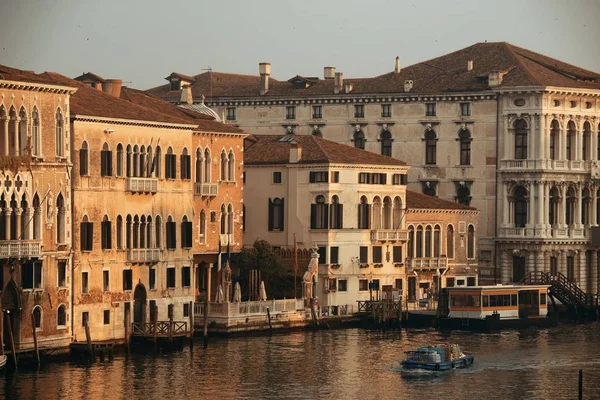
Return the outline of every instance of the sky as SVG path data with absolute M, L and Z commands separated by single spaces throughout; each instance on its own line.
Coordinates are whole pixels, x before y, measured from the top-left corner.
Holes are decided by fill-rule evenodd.
M 301 1 L 269 0 L 158 1 L 154 0 L 3 0 L 0 9 L 0 64 L 38 72 L 53 71 L 72 77 L 89 71 L 106 78 L 122 79 L 127 86 L 144 89 L 166 84 L 164 78 L 174 71 L 194 76 L 209 68 L 215 71 L 257 75 L 259 62 L 272 62 L 272 78 L 284 81 L 296 75 L 323 77 L 323 66 L 333 65 L 347 77 L 370 77 L 393 71 L 396 55 L 404 66 L 437 57 L 479 42 L 505 41 L 561 60 L 595 72 L 600 72 L 600 23 L 600 0 L 514 0 L 490 1 L 440 0 L 405 1 L 361 0 L 305 0 Z

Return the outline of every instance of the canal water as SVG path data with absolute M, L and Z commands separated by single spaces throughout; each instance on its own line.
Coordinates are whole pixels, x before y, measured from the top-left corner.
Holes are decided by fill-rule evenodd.
M 212 339 L 207 350 L 203 350 L 199 339 L 194 349 L 160 356 L 136 354 L 128 358 L 118 354 L 113 360 L 88 366 L 69 363 L 46 364 L 41 371 L 20 371 L 15 374 L 7 373 L 0 383 L 0 398 L 5 399 L 227 399 L 540 399 L 577 399 L 578 369 L 584 370 L 584 399 L 600 399 L 600 322 L 580 325 L 566 325 L 544 330 L 507 331 L 493 334 L 454 333 L 445 335 L 433 330 L 407 330 L 383 333 L 358 329 L 320 331 L 217 339 Z M 404 351 L 444 341 L 454 342 L 475 355 L 475 362 L 470 369 L 405 377 L 400 373 L 396 361 L 402 357 Z

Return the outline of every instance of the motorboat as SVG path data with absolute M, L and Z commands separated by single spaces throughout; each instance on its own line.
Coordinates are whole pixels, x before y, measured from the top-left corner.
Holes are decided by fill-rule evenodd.
M 444 371 L 452 369 L 463 368 L 469 367 L 473 363 L 474 359 L 472 355 L 463 353 L 458 344 L 441 344 L 437 345 L 420 347 L 413 351 L 409 351 L 405 352 L 407 358 L 401 361 L 402 370 L 417 370 L 440 371 Z

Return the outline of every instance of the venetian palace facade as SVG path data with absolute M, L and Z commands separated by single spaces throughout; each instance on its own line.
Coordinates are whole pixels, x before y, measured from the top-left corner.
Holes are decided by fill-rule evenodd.
M 373 78 L 347 79 L 333 67 L 324 67 L 323 78 L 298 76 L 282 82 L 271 78 L 271 64 L 260 63 L 258 76 L 207 72 L 192 77 L 174 72 L 166 78 L 170 83 L 147 91 L 174 103 L 180 102 L 180 88 L 189 86 L 195 97 L 208 96 L 207 103 L 230 123 L 257 134 L 313 134 L 338 142 L 401 159 L 410 164 L 409 188 L 434 196 L 472 206 L 480 210 L 479 251 L 479 272 L 482 283 L 519 281 L 529 271 L 561 272 L 588 292 L 596 293 L 598 289 L 598 250 L 592 247 L 590 227 L 598 225 L 598 140 L 600 109 L 600 75 L 507 43 L 479 43 L 449 54 L 404 68 L 397 57 L 393 71 Z

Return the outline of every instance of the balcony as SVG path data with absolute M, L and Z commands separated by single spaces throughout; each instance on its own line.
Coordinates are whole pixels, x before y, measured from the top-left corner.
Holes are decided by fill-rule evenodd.
M 549 238 L 560 239 L 585 239 L 591 237 L 588 229 L 571 227 L 561 228 L 556 227 L 552 228 L 522 228 L 506 227 L 504 228 L 500 228 L 500 238 L 520 238 L 525 239 L 534 238 L 551 239 Z
M 141 263 L 139 264 L 148 263 L 155 263 L 160 261 L 160 248 L 149 248 L 145 249 L 127 249 L 127 261 L 133 263 Z
M 37 257 L 41 257 L 41 240 L 4 240 L 0 242 L 0 259 L 9 259 L 7 258 L 23 259 Z
M 195 183 L 195 195 L 200 196 L 208 196 L 212 197 L 217 196 L 218 192 L 218 184 L 214 183 Z
M 541 170 L 549 170 L 565 172 L 590 172 L 590 161 L 574 160 L 550 160 L 546 159 L 540 160 L 523 159 L 515 160 L 508 159 L 510 160 L 501 160 L 500 165 L 500 170 L 507 172 L 515 172 Z
M 132 177 L 128 177 L 126 183 L 126 190 L 135 193 L 150 193 L 155 194 L 158 190 L 158 178 L 148 178 Z
M 395 242 L 399 241 L 404 242 L 408 241 L 408 230 L 388 229 L 378 229 L 371 231 L 371 241 L 374 242 L 389 242 L 387 241 Z
M 433 270 L 441 268 L 448 268 L 448 261 L 447 257 L 440 257 L 436 258 L 407 258 L 406 263 L 407 267 L 413 270 Z

